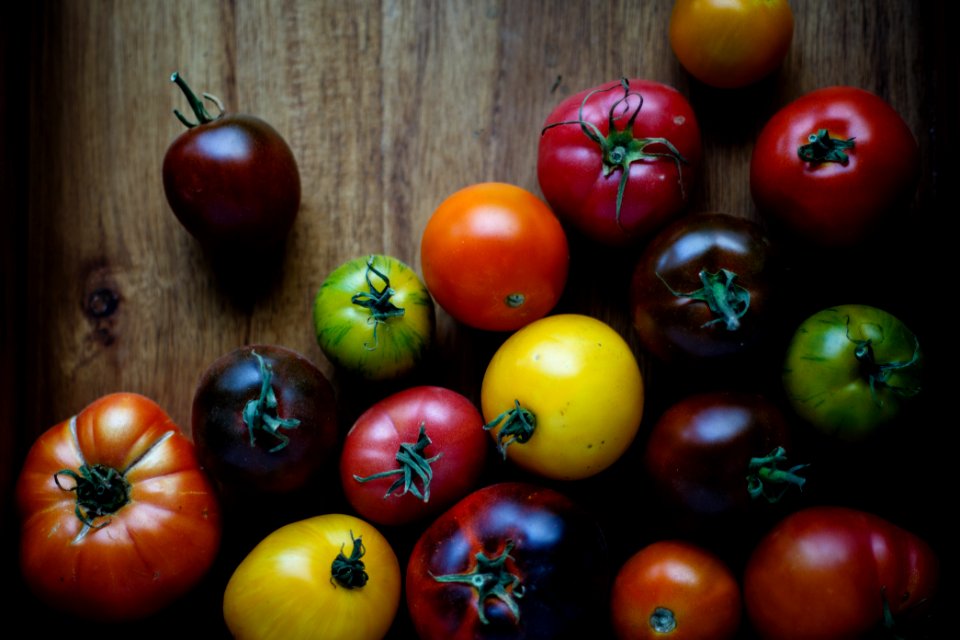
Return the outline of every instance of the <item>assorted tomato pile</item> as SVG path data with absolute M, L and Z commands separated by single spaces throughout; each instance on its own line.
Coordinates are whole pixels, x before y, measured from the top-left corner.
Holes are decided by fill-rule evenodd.
M 23 518 L 21 561 L 25 580 L 41 600 L 81 618 L 116 621 L 153 615 L 194 588 L 214 563 L 222 534 L 243 523 L 253 504 L 277 504 L 321 479 L 351 512 L 296 518 L 262 537 L 230 571 L 222 602 L 225 625 L 238 638 L 381 638 L 395 626 L 399 610 L 421 638 L 579 638 L 609 633 L 621 638 L 853 638 L 921 616 L 936 591 L 938 560 L 923 539 L 875 515 L 843 506 L 787 508 L 820 460 L 797 460 L 795 442 L 816 431 L 825 446 L 854 447 L 892 428 L 921 390 L 922 351 L 918 337 L 889 311 L 854 303 L 822 309 L 781 337 L 783 277 L 777 243 L 762 225 L 730 214 L 686 212 L 702 155 L 698 118 L 683 94 L 646 78 L 622 78 L 571 95 L 546 117 L 539 143 L 537 174 L 545 201 L 517 185 L 475 184 L 443 198 L 422 233 L 419 279 L 416 269 L 388 255 L 359 256 L 331 272 L 316 294 L 312 324 L 323 353 L 345 375 L 343 383 L 408 379 L 430 358 L 437 304 L 456 321 L 475 330 L 505 332 L 484 373 L 477 404 L 450 388 L 414 384 L 369 404 L 346 434 L 337 431 L 336 393 L 321 371 L 301 355 L 277 345 L 244 345 L 210 364 L 195 388 L 191 443 L 152 400 L 129 394 L 107 395 L 40 437 L 25 462 L 16 491 Z M 919 151 L 910 131 L 889 104 L 859 88 L 835 87 L 808 93 L 773 116 L 759 135 L 750 172 L 752 193 L 764 218 L 818 248 L 862 244 L 910 198 L 917 179 Z M 171 145 L 163 170 L 169 205 L 187 229 L 216 254 L 277 246 L 299 207 L 299 176 L 289 148 L 276 131 L 256 117 L 211 115 L 175 73 L 199 121 Z M 680 62 L 703 83 L 729 88 L 753 83 L 776 69 L 790 45 L 792 16 L 786 2 L 676 2 L 669 33 Z M 759 375 L 782 382 L 782 396 L 740 389 L 727 378 L 651 413 L 648 382 L 629 341 L 601 319 L 555 312 L 571 269 L 567 232 L 636 256 L 623 297 L 643 352 L 668 377 L 743 370 L 782 352 L 781 366 Z M 744 530 L 771 522 L 736 562 L 683 536 L 694 526 Z M 669 540 L 625 530 L 654 517 Z M 252 162 L 271 168 L 267 176 L 248 170 Z M 597 505 L 619 504 L 615 519 Z M 597 503 L 571 499 L 595 492 Z

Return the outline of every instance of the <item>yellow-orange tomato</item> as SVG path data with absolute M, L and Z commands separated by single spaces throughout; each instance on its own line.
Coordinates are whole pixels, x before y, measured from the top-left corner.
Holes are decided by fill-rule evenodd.
M 754 83 L 771 73 L 781 64 L 789 49 L 793 32 L 793 15 L 787 0 L 676 0 L 672 13 L 669 32 L 672 47 L 681 64 L 693 76 L 705 84 L 721 88 L 738 88 Z

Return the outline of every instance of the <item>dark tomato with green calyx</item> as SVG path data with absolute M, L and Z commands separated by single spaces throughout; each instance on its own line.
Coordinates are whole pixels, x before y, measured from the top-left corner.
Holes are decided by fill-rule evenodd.
M 716 392 L 690 396 L 673 405 L 664 412 L 652 430 L 645 454 L 645 465 L 660 493 L 669 502 L 697 514 L 712 515 L 745 511 L 754 501 L 777 502 L 793 487 L 803 487 L 802 466 L 787 461 L 790 443 L 787 423 L 778 407 L 758 394 Z
M 840 507 L 815 507 L 796 512 L 779 523 L 760 542 L 749 559 L 744 576 L 744 598 L 749 618 L 760 637 L 779 640 L 807 639 L 840 640 L 865 637 L 870 632 L 919 615 L 937 590 L 938 560 L 927 543 L 915 535 L 873 514 Z M 892 632 L 881 637 L 898 637 Z
M 909 401 L 920 392 L 923 358 L 918 338 L 904 323 L 888 312 L 868 305 L 843 305 L 819 311 L 800 324 L 788 347 L 783 372 L 783 382 L 790 403 L 796 413 L 823 432 L 850 441 L 862 440 L 901 415 Z
M 192 430 L 201 463 L 229 496 L 242 496 L 252 493 L 279 494 L 302 488 L 336 454 L 336 413 L 333 389 L 321 371 L 305 357 L 291 350 L 273 345 L 255 345 L 238 348 L 221 357 L 209 366 L 198 383 L 192 406 Z
M 660 232 L 643 252 L 635 267 L 631 283 L 630 300 L 633 324 L 644 348 L 667 363 L 709 359 L 717 360 L 743 354 L 755 349 L 768 335 L 771 324 L 772 297 L 776 294 L 778 265 L 771 243 L 758 225 L 752 221 L 727 214 L 711 213 L 684 217 Z
M 411 553 L 406 576 L 406 593 L 410 616 L 421 639 L 548 638 L 588 638 L 606 618 L 609 569 L 605 539 L 595 518 L 557 491 L 523 483 L 500 483 L 473 492 L 444 513 L 422 534 Z
M 291 229 L 300 206 L 301 190 L 299 170 L 293 154 L 286 141 L 270 124 L 252 115 L 226 113 L 217 99 L 207 94 L 202 94 L 220 108 L 218 115 L 212 116 L 177 72 L 170 79 L 177 83 L 186 96 L 197 119 L 192 122 L 175 110 L 176 116 L 189 128 L 169 146 L 163 161 L 163 181 L 165 193 L 171 208 L 181 224 L 209 250 L 216 254 L 260 256 L 276 250 Z

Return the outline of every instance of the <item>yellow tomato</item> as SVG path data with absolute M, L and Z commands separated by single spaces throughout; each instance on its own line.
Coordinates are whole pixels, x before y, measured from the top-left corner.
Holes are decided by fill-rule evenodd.
M 287 525 L 273 532 L 258 544 L 236 569 L 226 588 L 223 607 L 226 624 L 233 636 L 239 639 L 276 639 L 292 640 L 309 638 L 362 640 L 383 638 L 389 630 L 399 605 L 401 584 L 398 560 L 388 541 L 369 523 L 350 515 L 330 514 L 311 518 Z
M 742 87 L 758 81 L 772 72 L 780 65 L 788 52 L 793 32 L 793 15 L 787 0 L 676 0 L 670 22 L 670 41 L 677 58 L 688 72 L 703 83 L 720 88 Z
M 486 370 L 481 389 L 482 412 L 490 430 L 504 456 L 523 468 L 549 478 L 571 480 L 589 477 L 609 467 L 623 454 L 633 441 L 641 421 L 644 399 L 642 375 L 632 351 L 624 339 L 611 327 L 591 317 L 571 314 L 552 316 L 533 322 L 507 339 L 494 355 Z

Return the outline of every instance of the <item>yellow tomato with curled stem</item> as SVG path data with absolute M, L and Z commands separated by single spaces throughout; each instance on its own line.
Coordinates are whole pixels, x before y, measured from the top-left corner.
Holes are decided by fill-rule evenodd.
M 401 576 L 398 560 L 389 542 L 376 528 L 358 517 L 340 514 L 327 514 L 306 519 L 283 526 L 263 539 L 238 566 L 227 585 L 223 605 L 224 619 L 232 635 L 238 639 L 275 639 L 292 640 L 311 638 L 324 639 L 374 640 L 384 637 L 390 629 L 399 605 L 401 590 Z
M 567 314 L 547 317 L 533 322 L 508 338 L 495 353 L 486 370 L 481 389 L 482 413 L 502 455 L 524 469 L 551 479 L 574 480 L 592 476 L 606 469 L 622 456 L 637 435 L 643 412 L 644 390 L 642 375 L 632 350 L 619 333 L 602 321 L 584 315 Z

